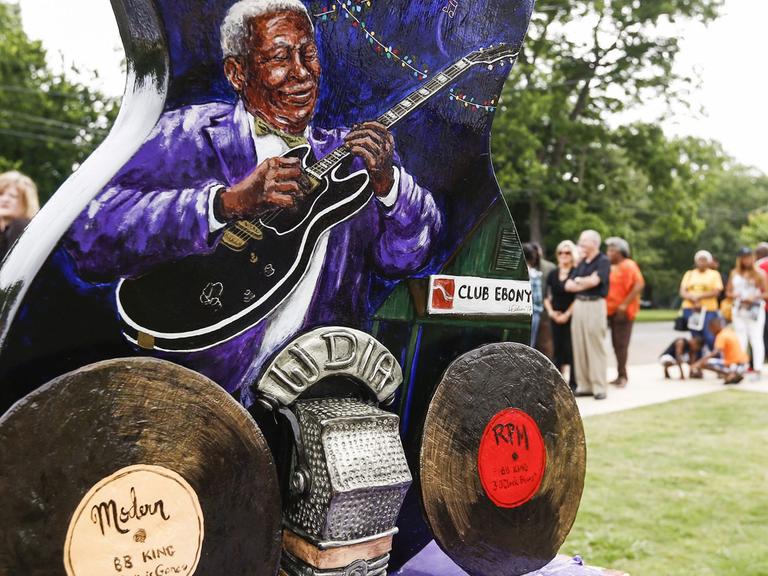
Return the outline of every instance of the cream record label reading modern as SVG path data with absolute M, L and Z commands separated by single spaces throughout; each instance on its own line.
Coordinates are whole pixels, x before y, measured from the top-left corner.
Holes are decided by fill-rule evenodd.
M 203 515 L 197 495 L 187 481 L 174 471 L 158 466 L 136 465 L 121 469 L 98 483 L 86 494 L 75 511 L 69 526 L 64 551 L 64 563 L 68 576 L 120 575 L 141 576 L 191 576 L 196 570 L 200 557 L 204 535 Z

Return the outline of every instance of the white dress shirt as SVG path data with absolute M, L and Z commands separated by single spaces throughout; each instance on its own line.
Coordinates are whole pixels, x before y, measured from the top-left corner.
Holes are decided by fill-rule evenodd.
M 262 341 L 258 350 L 254 352 L 254 358 L 245 377 L 252 379 L 256 376 L 254 372 L 260 368 L 263 362 L 299 331 L 304 322 L 306 314 L 311 302 L 325 259 L 330 230 L 320 236 L 314 250 L 307 272 L 287 298 L 280 304 L 262 321 L 267 323 Z M 257 162 L 261 163 L 270 158 L 283 155 L 289 150 L 288 144 L 276 134 L 256 135 L 253 117 L 249 113 L 249 120 L 256 153 Z M 213 204 L 215 196 L 225 186 L 216 186 L 209 192 L 208 217 L 210 232 L 215 232 L 227 225 L 219 221 L 214 216 Z M 397 199 L 399 188 L 399 169 L 393 167 L 394 181 L 391 191 L 385 196 L 376 199 L 387 207 L 393 206 Z M 309 127 L 305 131 L 305 137 L 309 137 Z

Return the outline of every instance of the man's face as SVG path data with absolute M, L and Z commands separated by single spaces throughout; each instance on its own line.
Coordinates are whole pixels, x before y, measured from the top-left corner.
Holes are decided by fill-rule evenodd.
M 249 50 L 247 55 L 238 61 L 240 78 L 234 78 L 228 69 L 227 76 L 243 98 L 246 108 L 250 113 L 261 117 L 276 128 L 295 134 L 302 133 L 311 120 L 317 99 L 321 69 L 313 33 L 306 15 L 293 11 L 283 11 L 254 18 L 250 21 Z
M 582 258 L 588 259 L 595 255 L 598 249 L 595 244 L 591 236 L 582 235 L 579 239 L 578 244 Z

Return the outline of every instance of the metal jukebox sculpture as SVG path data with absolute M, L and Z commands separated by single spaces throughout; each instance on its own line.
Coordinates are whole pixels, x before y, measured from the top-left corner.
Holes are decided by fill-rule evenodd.
M 108 139 L 59 191 L 30 226 L 0 270 L 0 493 L 3 499 L 0 574 L 253 575 L 381 576 L 402 566 L 432 539 L 471 576 L 517 575 L 539 569 L 553 559 L 574 521 L 583 485 L 586 448 L 572 393 L 549 362 L 526 345 L 532 298 L 517 234 L 492 172 L 488 137 L 502 85 L 521 48 L 532 9 L 532 0 L 430 1 L 331 0 L 305 4 L 298 0 L 112 0 L 128 57 L 128 87 L 119 118 Z

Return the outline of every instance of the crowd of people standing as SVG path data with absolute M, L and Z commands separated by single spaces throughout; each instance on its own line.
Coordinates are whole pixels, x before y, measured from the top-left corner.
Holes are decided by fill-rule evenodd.
M 609 331 L 617 367 L 617 378 L 609 384 L 624 388 L 630 379 L 627 370 L 629 346 L 645 283 L 640 267 L 631 257 L 630 246 L 624 238 L 612 237 L 605 240 L 605 254 L 600 234 L 593 230 L 584 230 L 576 243 L 565 239 L 556 246 L 556 264 L 547 261 L 538 245 L 531 243 L 523 245 L 532 285 L 533 315 L 531 344 L 546 353 L 566 378 L 577 396 L 593 396 L 597 401 L 606 398 L 608 390 L 606 340 Z M 738 383 L 747 372 L 757 381 L 761 378 L 768 346 L 768 241 L 754 248 L 744 247 L 737 251 L 733 268 L 727 275 L 721 275 L 717 260 L 707 250 L 699 250 L 694 256 L 694 266 L 684 274 L 680 284 L 681 311 L 675 327 L 690 334 L 676 339 L 662 352 L 661 361 L 668 379 L 671 366 L 678 365 L 681 377 L 685 377 L 682 365 L 689 364 L 689 377 L 702 377 L 703 370 L 711 370 L 722 376 L 726 384 Z
M 701 250 L 694 255 L 695 266 L 684 274 L 680 287 L 680 295 L 683 300 L 681 316 L 676 326 L 678 330 L 690 332 L 690 339 L 678 338 L 662 357 L 666 377 L 670 377 L 669 368 L 676 363 L 680 370 L 680 377 L 684 378 L 683 363 L 690 364 L 689 376 L 695 378 L 702 376 L 702 370 L 711 370 L 722 376 L 725 384 L 737 384 L 748 371 L 754 380 L 761 380 L 768 343 L 768 328 L 766 324 L 766 310 L 768 306 L 768 243 L 762 242 L 754 249 L 743 247 L 736 252 L 734 266 L 726 278 L 720 275 L 717 262 L 709 251 Z
M 628 384 L 626 365 L 633 324 L 640 305 L 640 299 L 645 283 L 638 265 L 631 259 L 628 241 L 614 236 L 606 240 L 607 254 L 601 251 L 602 241 L 600 234 L 593 230 L 586 230 L 579 236 L 578 245 L 569 240 L 562 241 L 556 249 L 557 263 L 548 273 L 544 274 L 540 249 L 532 244 L 525 244 L 524 251 L 531 276 L 534 306 L 531 345 L 541 344 L 544 317 L 549 322 L 552 342 L 552 357 L 555 364 L 567 377 L 576 396 L 592 396 L 597 400 L 606 399 L 608 390 L 607 372 L 608 358 L 603 344 L 609 329 L 618 366 L 618 377 L 611 383 L 622 388 Z M 540 297 L 543 302 L 540 308 L 536 304 Z

